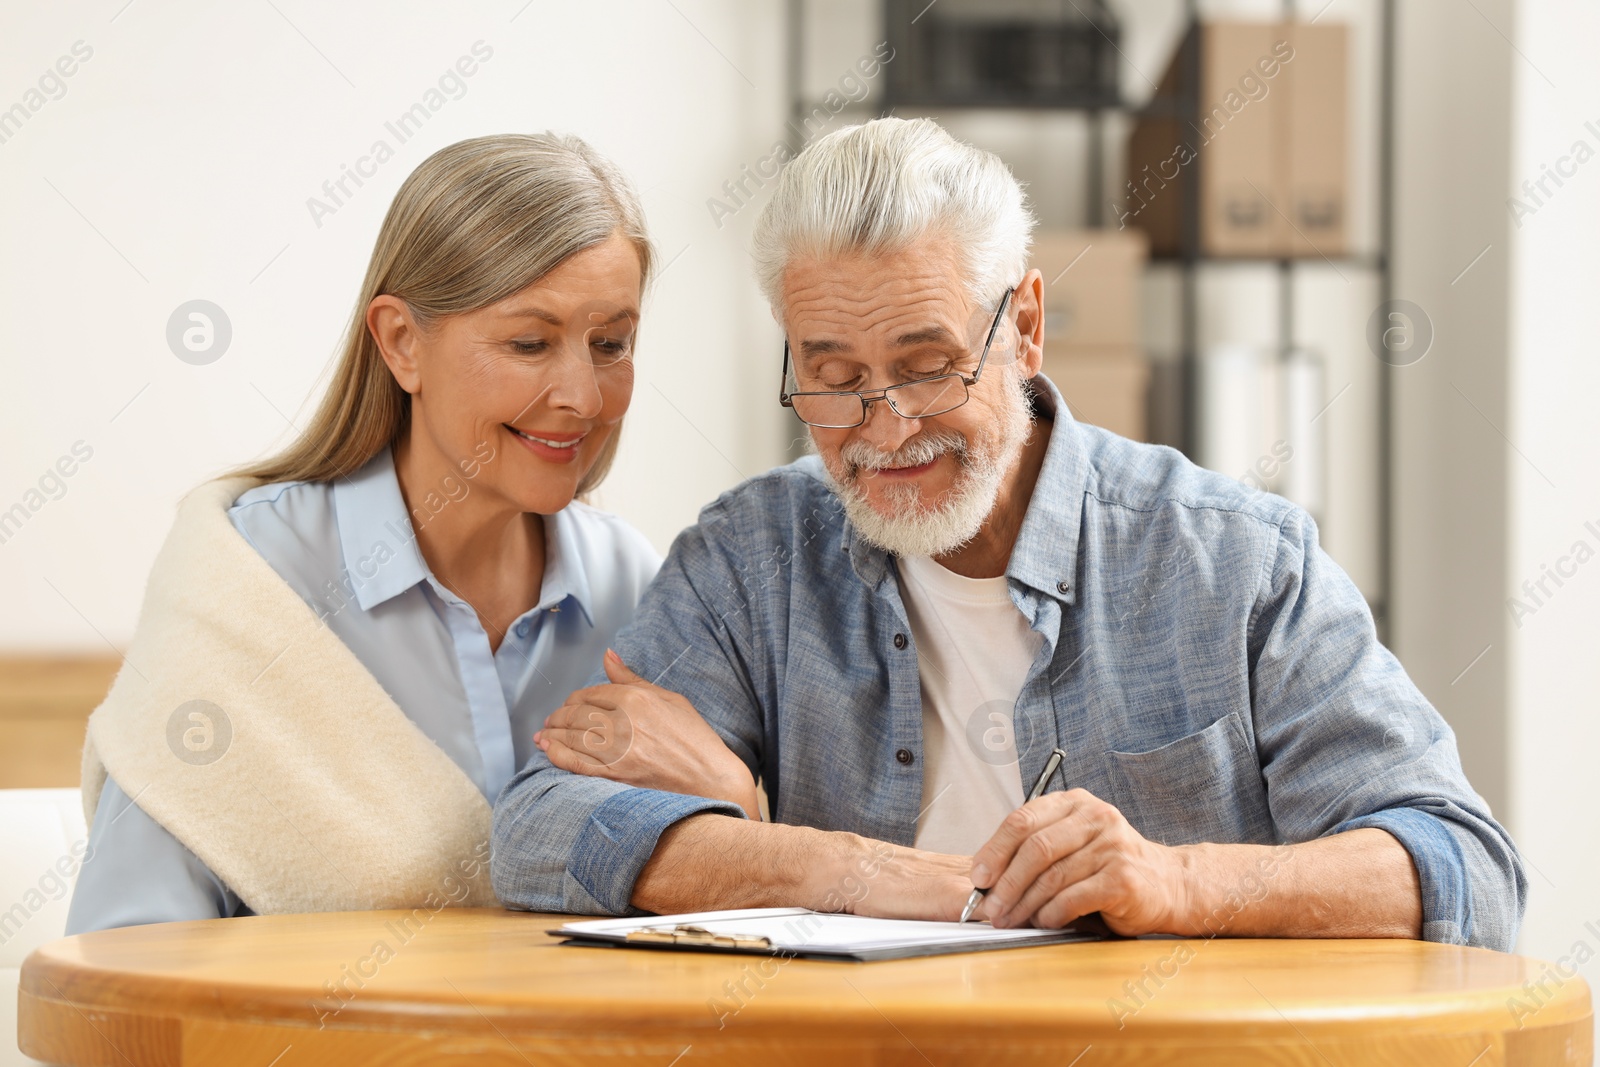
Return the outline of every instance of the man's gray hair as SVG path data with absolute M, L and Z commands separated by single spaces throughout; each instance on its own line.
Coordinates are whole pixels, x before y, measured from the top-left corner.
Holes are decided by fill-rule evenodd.
M 782 315 L 782 276 L 794 258 L 830 259 L 854 253 L 872 254 L 895 251 L 929 234 L 951 238 L 964 261 L 964 283 L 973 302 L 984 307 L 997 301 L 1006 288 L 1018 284 L 1027 268 L 1034 220 L 1021 185 L 998 156 L 958 141 L 932 120 L 889 117 L 841 129 L 815 141 L 788 164 L 756 224 L 753 252 L 759 284 L 772 307 Z

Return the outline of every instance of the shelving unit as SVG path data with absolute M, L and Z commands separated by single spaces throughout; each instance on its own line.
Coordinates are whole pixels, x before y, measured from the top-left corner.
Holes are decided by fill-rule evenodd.
M 1323 263 L 1323 257 L 1211 257 L 1200 253 L 1199 181 L 1184 182 L 1183 249 L 1179 256 L 1151 261 L 1177 265 L 1180 271 L 1178 316 L 1183 387 L 1185 452 L 1193 455 L 1199 414 L 1195 409 L 1201 314 L 1198 292 L 1199 272 L 1216 266 L 1265 265 L 1277 268 L 1277 352 L 1283 360 L 1294 350 L 1298 316 L 1295 280 L 1300 262 Z M 1377 246 L 1368 253 L 1327 257 L 1334 266 L 1366 271 L 1374 275 L 1380 306 L 1392 299 L 1394 113 L 1396 0 L 1378 0 L 1378 19 Z M 988 95 L 964 101 L 949 97 L 919 98 L 894 93 L 892 86 L 881 99 L 861 105 L 862 118 L 888 114 L 901 106 L 934 107 L 944 110 L 999 107 L 1022 110 L 1048 110 L 1081 114 L 1086 120 L 1088 147 L 1085 157 L 1086 218 L 1091 226 L 1105 224 L 1104 171 L 1107 114 L 1141 114 L 1121 98 L 1098 94 L 1079 100 L 1001 102 Z M 1392 366 L 1381 363 L 1378 378 L 1377 574 L 1375 595 L 1368 600 L 1381 638 L 1388 641 L 1393 583 L 1393 509 L 1392 444 L 1394 436 Z M 798 120 L 814 104 L 804 97 L 806 0 L 787 0 L 789 89 L 791 117 Z M 1154 108 L 1176 107 L 1181 115 L 1195 115 L 1201 97 L 1200 36 L 1186 33 L 1182 39 L 1183 89 L 1176 101 L 1153 101 Z M 888 40 L 898 48 L 908 45 L 909 20 L 898 17 L 908 0 L 884 0 Z M 1200 0 L 1184 0 L 1185 25 L 1191 26 L 1201 18 Z M 1295 0 L 1282 0 L 1283 20 L 1295 21 L 1299 14 Z
M 1275 264 L 1278 281 L 1278 353 L 1285 360 L 1295 347 L 1297 310 L 1295 294 L 1295 267 L 1302 262 L 1328 262 L 1372 271 L 1376 275 L 1379 306 L 1392 300 L 1394 55 L 1395 0 L 1379 0 L 1379 130 L 1377 192 L 1379 218 L 1377 247 L 1371 254 L 1330 257 L 1209 257 L 1200 254 L 1199 182 L 1189 181 L 1184 184 L 1183 241 L 1180 308 L 1181 350 L 1184 378 L 1186 452 L 1192 453 L 1199 413 L 1195 409 L 1199 338 L 1198 268 L 1212 264 Z M 1379 370 L 1378 513 L 1378 593 L 1369 602 L 1381 639 L 1387 641 L 1390 626 L 1389 607 L 1392 597 L 1392 367 L 1383 362 Z M 1177 106 L 1182 114 L 1195 114 L 1202 82 L 1198 35 L 1186 35 L 1183 42 L 1183 94 Z M 1193 25 L 1200 17 L 1199 0 L 1185 0 L 1186 24 Z M 1297 19 L 1295 0 L 1283 0 L 1282 15 L 1286 22 Z

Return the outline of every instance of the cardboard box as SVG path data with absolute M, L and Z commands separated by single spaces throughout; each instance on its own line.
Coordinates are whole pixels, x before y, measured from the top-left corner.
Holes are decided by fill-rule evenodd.
M 1278 25 L 1242 23 L 1206 27 L 1201 36 L 1202 92 L 1191 135 L 1198 153 L 1202 247 L 1214 255 L 1274 255 L 1287 247 L 1288 226 L 1278 205 L 1283 204 L 1281 164 L 1284 95 L 1292 66 L 1274 62 L 1274 49 L 1287 37 Z M 1274 79 L 1265 79 L 1263 70 L 1277 70 Z
M 1127 351 L 1137 355 L 1140 345 L 1139 293 L 1143 267 L 1148 255 L 1148 240 L 1138 230 L 1042 230 L 1034 236 L 1033 265 L 1043 273 L 1046 351 L 1064 354 L 1070 350 Z
M 1148 429 L 1147 415 L 1150 366 L 1138 350 L 1113 348 L 1053 355 L 1046 344 L 1043 372 L 1061 391 L 1074 417 L 1081 421 L 1097 425 L 1134 440 L 1146 440 Z
M 1292 223 L 1289 234 L 1290 254 L 1299 257 L 1338 256 L 1346 252 L 1348 34 L 1344 27 L 1292 24 L 1289 39 L 1295 52 L 1286 98 L 1285 119 L 1287 124 L 1286 209 Z
M 1148 234 L 1154 254 L 1173 257 L 1184 252 L 1183 224 L 1188 184 L 1198 183 L 1198 254 L 1209 256 L 1337 256 L 1345 252 L 1347 32 L 1344 26 L 1295 23 L 1208 22 L 1192 26 L 1165 72 L 1150 106 L 1139 118 L 1129 140 L 1127 182 L 1112 205 L 1120 226 L 1135 227 Z M 1194 48 L 1200 61 L 1199 99 L 1184 100 L 1185 57 Z

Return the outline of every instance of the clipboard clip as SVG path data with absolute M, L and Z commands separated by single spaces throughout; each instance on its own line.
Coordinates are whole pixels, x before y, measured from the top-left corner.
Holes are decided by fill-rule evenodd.
M 624 939 L 629 943 L 660 943 L 707 947 L 770 950 L 773 945 L 769 937 L 715 933 L 697 925 L 682 924 L 672 927 L 657 927 L 630 931 Z

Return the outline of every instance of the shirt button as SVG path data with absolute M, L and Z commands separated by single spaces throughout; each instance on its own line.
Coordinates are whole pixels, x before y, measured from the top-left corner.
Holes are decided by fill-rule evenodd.
M 913 763 L 915 756 L 909 749 L 902 748 L 896 751 L 895 757 L 900 764 L 907 765 Z
M 896 649 L 902 650 L 906 648 L 908 643 L 908 639 L 904 633 L 896 633 L 893 638 L 893 643 Z M 907 762 L 905 759 L 901 762 Z
M 1066 594 L 1070 592 L 1071 588 L 1070 581 L 1063 580 L 1058 582 L 1057 589 L 1059 593 Z
M 514 632 L 518 638 L 526 638 L 530 631 L 530 622 L 525 619 L 515 624 Z

